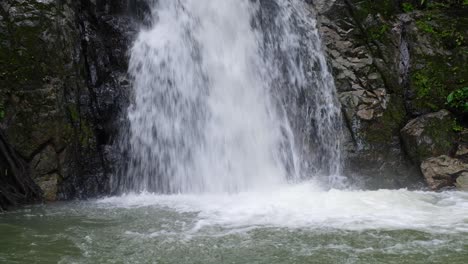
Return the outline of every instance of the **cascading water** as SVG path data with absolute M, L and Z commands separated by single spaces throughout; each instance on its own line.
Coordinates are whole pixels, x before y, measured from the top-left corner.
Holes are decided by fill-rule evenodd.
M 336 98 L 333 80 L 327 68 L 313 14 L 301 0 L 252 1 L 248 0 L 160 0 L 153 4 L 151 27 L 141 31 L 132 49 L 129 71 L 134 80 L 134 101 L 128 111 L 129 125 L 128 141 L 130 159 L 128 167 L 118 180 L 118 188 L 123 191 L 152 191 L 164 193 L 197 192 L 232 192 L 262 188 L 290 181 L 296 181 L 316 175 L 340 175 L 340 110 Z

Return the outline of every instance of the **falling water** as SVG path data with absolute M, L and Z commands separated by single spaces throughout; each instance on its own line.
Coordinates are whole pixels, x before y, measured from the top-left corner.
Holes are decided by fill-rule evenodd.
M 116 182 L 122 191 L 152 191 L 164 193 L 205 192 L 233 192 L 263 188 L 320 175 L 340 175 L 340 113 L 332 77 L 328 71 L 313 13 L 306 4 L 299 0 L 279 0 L 263 1 L 241 0 L 161 0 L 153 3 L 152 26 L 142 29 L 131 51 L 129 73 L 133 77 L 134 95 L 133 102 L 128 111 L 129 127 L 128 138 L 129 166 Z M 329 184 L 335 177 L 328 177 Z

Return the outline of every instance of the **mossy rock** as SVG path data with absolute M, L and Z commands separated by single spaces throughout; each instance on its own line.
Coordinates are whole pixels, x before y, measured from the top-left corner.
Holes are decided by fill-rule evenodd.
M 371 121 L 365 123 L 363 129 L 363 137 L 365 141 L 374 146 L 378 149 L 385 146 L 390 144 L 396 140 L 398 140 L 399 131 L 404 123 L 406 114 L 403 102 L 401 98 L 395 95 L 391 95 L 389 100 L 386 104 L 386 108 L 381 116 Z
M 414 114 L 418 115 L 436 111 L 446 108 L 447 96 L 452 92 L 460 88 L 468 86 L 468 69 L 465 64 L 468 58 L 468 17 L 449 10 L 435 9 L 437 10 L 427 10 L 419 15 L 414 17 L 415 21 L 408 28 L 408 38 L 411 51 L 412 49 L 411 61 L 409 93 L 410 111 Z
M 446 110 L 440 110 L 442 111 L 421 116 L 410 121 L 401 131 L 402 138 L 406 152 L 414 162 L 419 163 L 428 158 L 444 155 L 449 155 L 453 149 L 458 135 L 453 131 L 453 127 L 455 120 L 451 113 Z

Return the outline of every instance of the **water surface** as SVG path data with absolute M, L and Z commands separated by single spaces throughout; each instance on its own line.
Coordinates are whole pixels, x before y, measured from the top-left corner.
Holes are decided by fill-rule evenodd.
M 318 190 L 312 183 L 292 186 L 283 186 L 276 189 L 235 194 L 185 195 L 162 196 L 150 194 L 130 195 L 83 202 L 58 203 L 30 207 L 0 215 L 0 263 L 465 263 L 468 258 L 468 193 L 458 192 L 431 193 L 400 190 L 360 191 Z

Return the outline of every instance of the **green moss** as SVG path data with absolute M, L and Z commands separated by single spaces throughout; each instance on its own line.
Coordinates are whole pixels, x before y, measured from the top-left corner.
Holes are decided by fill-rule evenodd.
M 72 135 L 75 134 L 79 145 L 84 148 L 92 147 L 94 143 L 94 130 L 92 125 L 86 120 L 82 118 L 79 110 L 79 106 L 74 104 L 70 104 L 65 108 L 68 114 L 69 122 L 65 126 L 66 134 L 65 132 L 66 138 L 72 138 Z M 68 141 L 69 144 L 73 142 Z
M 74 73 L 65 67 L 69 67 L 71 54 L 64 49 L 65 44 L 63 37 L 65 29 L 58 24 L 63 16 L 56 1 L 47 4 L 34 1 L 19 1 L 13 0 L 9 2 L 17 11 L 13 13 L 0 9 L 2 20 L 0 24 L 0 119 L 4 116 L 15 116 L 15 121 L 10 124 L 6 132 L 22 155 L 27 157 L 37 149 L 39 145 L 52 139 L 58 141 L 62 138 L 68 136 L 65 125 L 64 113 L 57 109 L 61 99 L 62 81 Z
M 405 13 L 409 13 L 414 11 L 415 7 L 414 8 L 413 4 L 409 3 L 402 3 L 402 8 Z
M 382 23 L 382 24 L 368 28 L 368 35 L 371 41 L 372 40 L 376 40 L 380 41 L 384 40 L 386 35 L 389 31 L 390 30 L 390 26 L 388 24 L 384 23 Z
M 448 59 L 441 56 L 430 56 L 432 57 L 421 58 L 420 62 L 425 64 L 420 70 L 413 70 L 411 74 L 411 88 L 415 93 L 415 97 L 412 104 L 418 109 L 423 110 L 425 109 L 433 111 L 437 111 L 446 107 L 447 96 L 459 87 L 467 84 L 468 69 L 462 66 L 463 64 L 463 59 L 450 57 Z
M 398 135 L 401 128 L 405 121 L 406 113 L 402 99 L 394 95 L 392 95 L 389 102 L 387 110 L 384 112 L 383 116 L 372 122 L 366 130 L 365 135 L 366 140 L 373 145 L 382 145 L 389 144 L 392 140 L 395 135 Z
M 71 121 L 75 123 L 80 121 L 80 117 L 79 112 L 76 105 L 69 105 L 67 108 L 69 115 L 71 119 Z
M 397 1 L 391 0 L 383 0 L 379 1 L 365 0 L 367 1 L 362 1 L 361 10 L 361 17 L 365 17 L 366 15 L 373 14 L 373 15 L 378 14 L 382 15 L 386 18 L 390 18 L 394 16 L 395 14 L 399 13 L 400 8 L 397 3 Z
M 448 13 L 451 12 L 441 9 L 432 9 L 424 12 L 424 15 L 416 21 L 416 25 L 419 30 L 433 38 L 435 42 L 440 42 L 444 47 L 450 50 L 466 46 L 466 29 L 468 25 L 468 18 L 464 16 L 458 17 L 454 17 Z
M 455 140 L 453 130 L 453 124 L 455 120 L 451 119 L 445 119 L 440 122 L 436 122 L 430 123 L 425 127 L 424 135 L 432 139 L 434 142 L 433 146 L 437 149 L 432 150 L 423 148 L 420 148 L 420 157 L 430 157 L 434 153 L 449 153 L 452 147 Z
M 468 113 L 468 87 L 464 87 L 459 89 L 458 89 L 450 93 L 447 97 L 446 105 L 456 111 L 464 114 Z
M 60 16 L 60 12 L 55 8 L 55 4 L 48 4 L 31 1 L 14 1 L 13 5 L 22 13 L 26 13 L 28 16 L 19 16 L 9 17 L 8 13 L 2 14 L 4 18 L 4 27 L 0 32 L 0 38 L 5 40 L 0 45 L 0 83 L 5 87 L 9 87 L 11 91 L 17 90 L 16 87 L 35 86 L 42 84 L 44 76 L 51 75 L 56 75 L 62 73 L 64 63 L 57 54 L 62 48 L 56 44 L 60 43 L 57 39 L 60 35 L 58 25 L 55 25 L 55 19 Z
M 0 101 L 0 122 L 4 119 L 5 111 L 4 106 L 2 101 Z
M 436 34 L 436 32 L 433 27 L 429 22 L 428 20 L 420 20 L 416 21 L 417 28 L 424 32 L 427 33 L 432 34 Z
M 421 17 L 415 23 L 420 35 L 424 36 L 430 45 L 429 51 L 424 50 L 420 53 L 414 52 L 412 59 L 412 64 L 414 68 L 411 71 L 411 89 L 414 93 L 413 106 L 420 111 L 437 111 L 447 107 L 446 102 L 447 97 L 455 90 L 461 87 L 468 86 L 468 69 L 465 64 L 468 58 L 467 39 L 468 16 L 453 16 L 445 10 L 440 9 L 426 10 Z M 419 41 L 419 37 L 414 37 L 413 42 Z
M 452 130 L 457 133 L 462 132 L 464 129 L 465 128 L 461 125 L 460 124 L 457 120 L 454 120 L 453 124 L 452 125 Z

